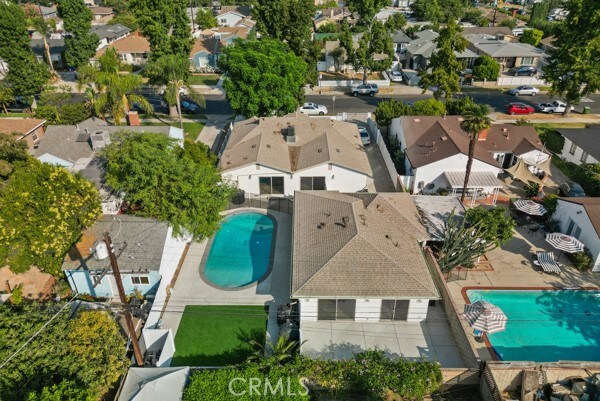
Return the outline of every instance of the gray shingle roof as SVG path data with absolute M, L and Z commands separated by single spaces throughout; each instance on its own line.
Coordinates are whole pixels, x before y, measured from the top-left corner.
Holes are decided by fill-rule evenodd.
M 255 118 L 242 121 L 235 124 L 222 155 L 220 163 L 221 168 L 225 171 L 249 165 L 258 164 L 287 172 L 294 172 L 325 163 L 330 163 L 371 176 L 372 172 L 355 124 L 322 118 L 310 118 L 306 116 L 299 117 L 285 117 Z M 287 126 L 295 126 L 296 142 L 292 144 L 286 143 Z
M 439 296 L 428 270 L 419 242 L 430 238 L 420 223 L 418 213 L 410 195 L 405 193 L 357 194 L 343 194 L 336 191 L 299 191 L 295 193 L 293 240 L 292 297 L 392 298 L 397 299 L 422 298 L 435 299 Z
M 64 39 L 47 39 L 47 43 L 50 49 L 51 54 L 62 54 L 66 49 L 65 43 Z M 32 39 L 30 42 L 30 46 L 35 54 L 41 56 L 45 56 L 45 50 L 44 43 L 43 39 Z
M 583 129 L 579 128 L 568 129 L 562 128 L 556 130 L 564 137 L 568 139 L 579 147 L 586 151 L 586 152 L 597 160 L 600 160 L 600 141 L 598 140 L 600 137 L 600 125 L 591 125 Z
M 119 37 L 125 35 L 131 31 L 128 27 L 120 24 L 115 24 L 113 25 L 96 25 L 92 26 L 91 31 L 97 35 L 101 39 L 105 38 L 111 40 Z
M 511 42 L 501 40 L 497 40 L 495 36 L 483 34 L 469 34 L 464 36 L 468 41 L 472 43 L 474 48 L 494 58 L 507 57 L 540 57 L 544 55 L 543 51 L 535 47 L 525 43 Z
M 168 232 L 168 224 L 151 219 L 127 215 L 103 215 L 94 225 L 86 230 L 77 244 L 71 248 L 63 263 L 62 270 L 75 270 L 79 269 L 92 270 L 102 270 L 110 266 L 109 259 L 95 260 L 91 251 L 103 237 L 105 230 L 110 233 L 121 272 L 142 271 L 159 271 L 164 247 Z
M 421 218 L 420 220 L 425 227 L 432 240 L 437 241 L 441 241 L 444 237 L 445 223 L 448 219 L 451 213 L 454 211 L 455 216 L 461 220 L 464 216 L 466 210 L 457 197 L 443 196 L 415 195 L 413 199 Z

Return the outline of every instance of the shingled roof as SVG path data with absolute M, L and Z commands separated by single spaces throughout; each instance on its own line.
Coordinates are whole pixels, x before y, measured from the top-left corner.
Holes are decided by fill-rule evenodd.
M 337 191 L 296 191 L 295 196 L 293 238 L 292 297 L 390 298 L 397 299 L 409 299 L 418 298 L 435 299 L 439 296 L 428 270 L 421 248 L 420 242 L 428 240 L 429 236 L 419 221 L 419 215 L 410 195 L 405 193 L 388 193 L 372 194 L 366 193 L 344 194 Z
M 220 165 L 224 172 L 230 170 L 254 164 L 258 164 L 286 172 L 295 172 L 326 163 L 330 163 L 371 176 L 372 172 L 364 149 L 359 134 L 356 124 L 321 118 L 310 118 L 306 116 L 299 117 L 285 117 L 253 118 L 236 123 L 221 157 Z M 294 126 L 296 139 L 294 143 L 288 143 L 286 139 L 287 131 L 290 126 Z

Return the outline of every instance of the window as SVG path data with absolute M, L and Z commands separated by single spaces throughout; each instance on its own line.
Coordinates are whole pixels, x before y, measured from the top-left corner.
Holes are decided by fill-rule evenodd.
M 574 155 L 577 148 L 577 145 L 575 143 L 571 143 L 570 149 L 569 152 L 571 155 Z
M 36 133 L 33 133 L 32 136 L 33 141 L 37 141 L 38 139 L 38 137 Z
M 526 65 L 528 66 L 533 64 L 533 57 L 523 57 L 522 60 L 522 65 Z
M 149 278 L 146 276 L 132 276 L 131 279 L 132 280 L 132 284 L 136 284 L 147 285 L 149 284 Z
M 585 151 L 584 150 L 581 156 L 580 161 L 583 163 L 587 163 L 588 153 Z
M 355 316 L 356 300 L 352 299 L 340 299 L 338 300 L 318 299 L 318 320 L 353 320 Z
M 127 55 L 124 53 L 120 53 L 119 56 L 122 61 L 127 61 Z
M 300 182 L 300 190 L 326 190 L 325 177 L 301 177 Z
M 259 189 L 261 195 L 266 194 L 284 195 L 284 177 L 259 177 Z
M 407 320 L 408 312 L 410 301 L 408 300 L 382 300 L 381 315 L 381 320 Z
M 581 233 L 581 228 L 572 220 L 570 220 L 565 234 L 570 235 L 578 239 Z
M 227 19 L 223 18 L 221 20 L 220 18 L 220 23 L 223 24 L 227 23 Z

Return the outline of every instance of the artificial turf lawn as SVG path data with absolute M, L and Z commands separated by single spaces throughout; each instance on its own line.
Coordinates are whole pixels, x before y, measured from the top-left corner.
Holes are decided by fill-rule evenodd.
M 249 348 L 246 343 L 238 338 L 239 331 L 261 333 L 263 339 L 266 333 L 267 312 L 263 306 L 198 306 L 187 305 L 185 309 L 176 335 L 175 342 L 176 351 L 171 366 L 221 366 L 239 363 L 245 360 L 249 355 Z

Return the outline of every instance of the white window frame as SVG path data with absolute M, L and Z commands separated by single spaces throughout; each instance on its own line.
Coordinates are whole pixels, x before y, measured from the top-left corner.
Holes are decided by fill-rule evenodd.
M 576 149 L 577 149 L 577 145 L 576 144 L 572 142 L 570 147 L 569 152 L 571 155 L 575 155 Z
M 589 154 L 584 150 L 583 149 L 582 154 L 580 158 L 580 161 L 583 163 L 587 163 L 587 159 Z
M 148 285 L 150 284 L 149 277 L 147 276 L 131 276 L 131 281 L 133 285 Z

